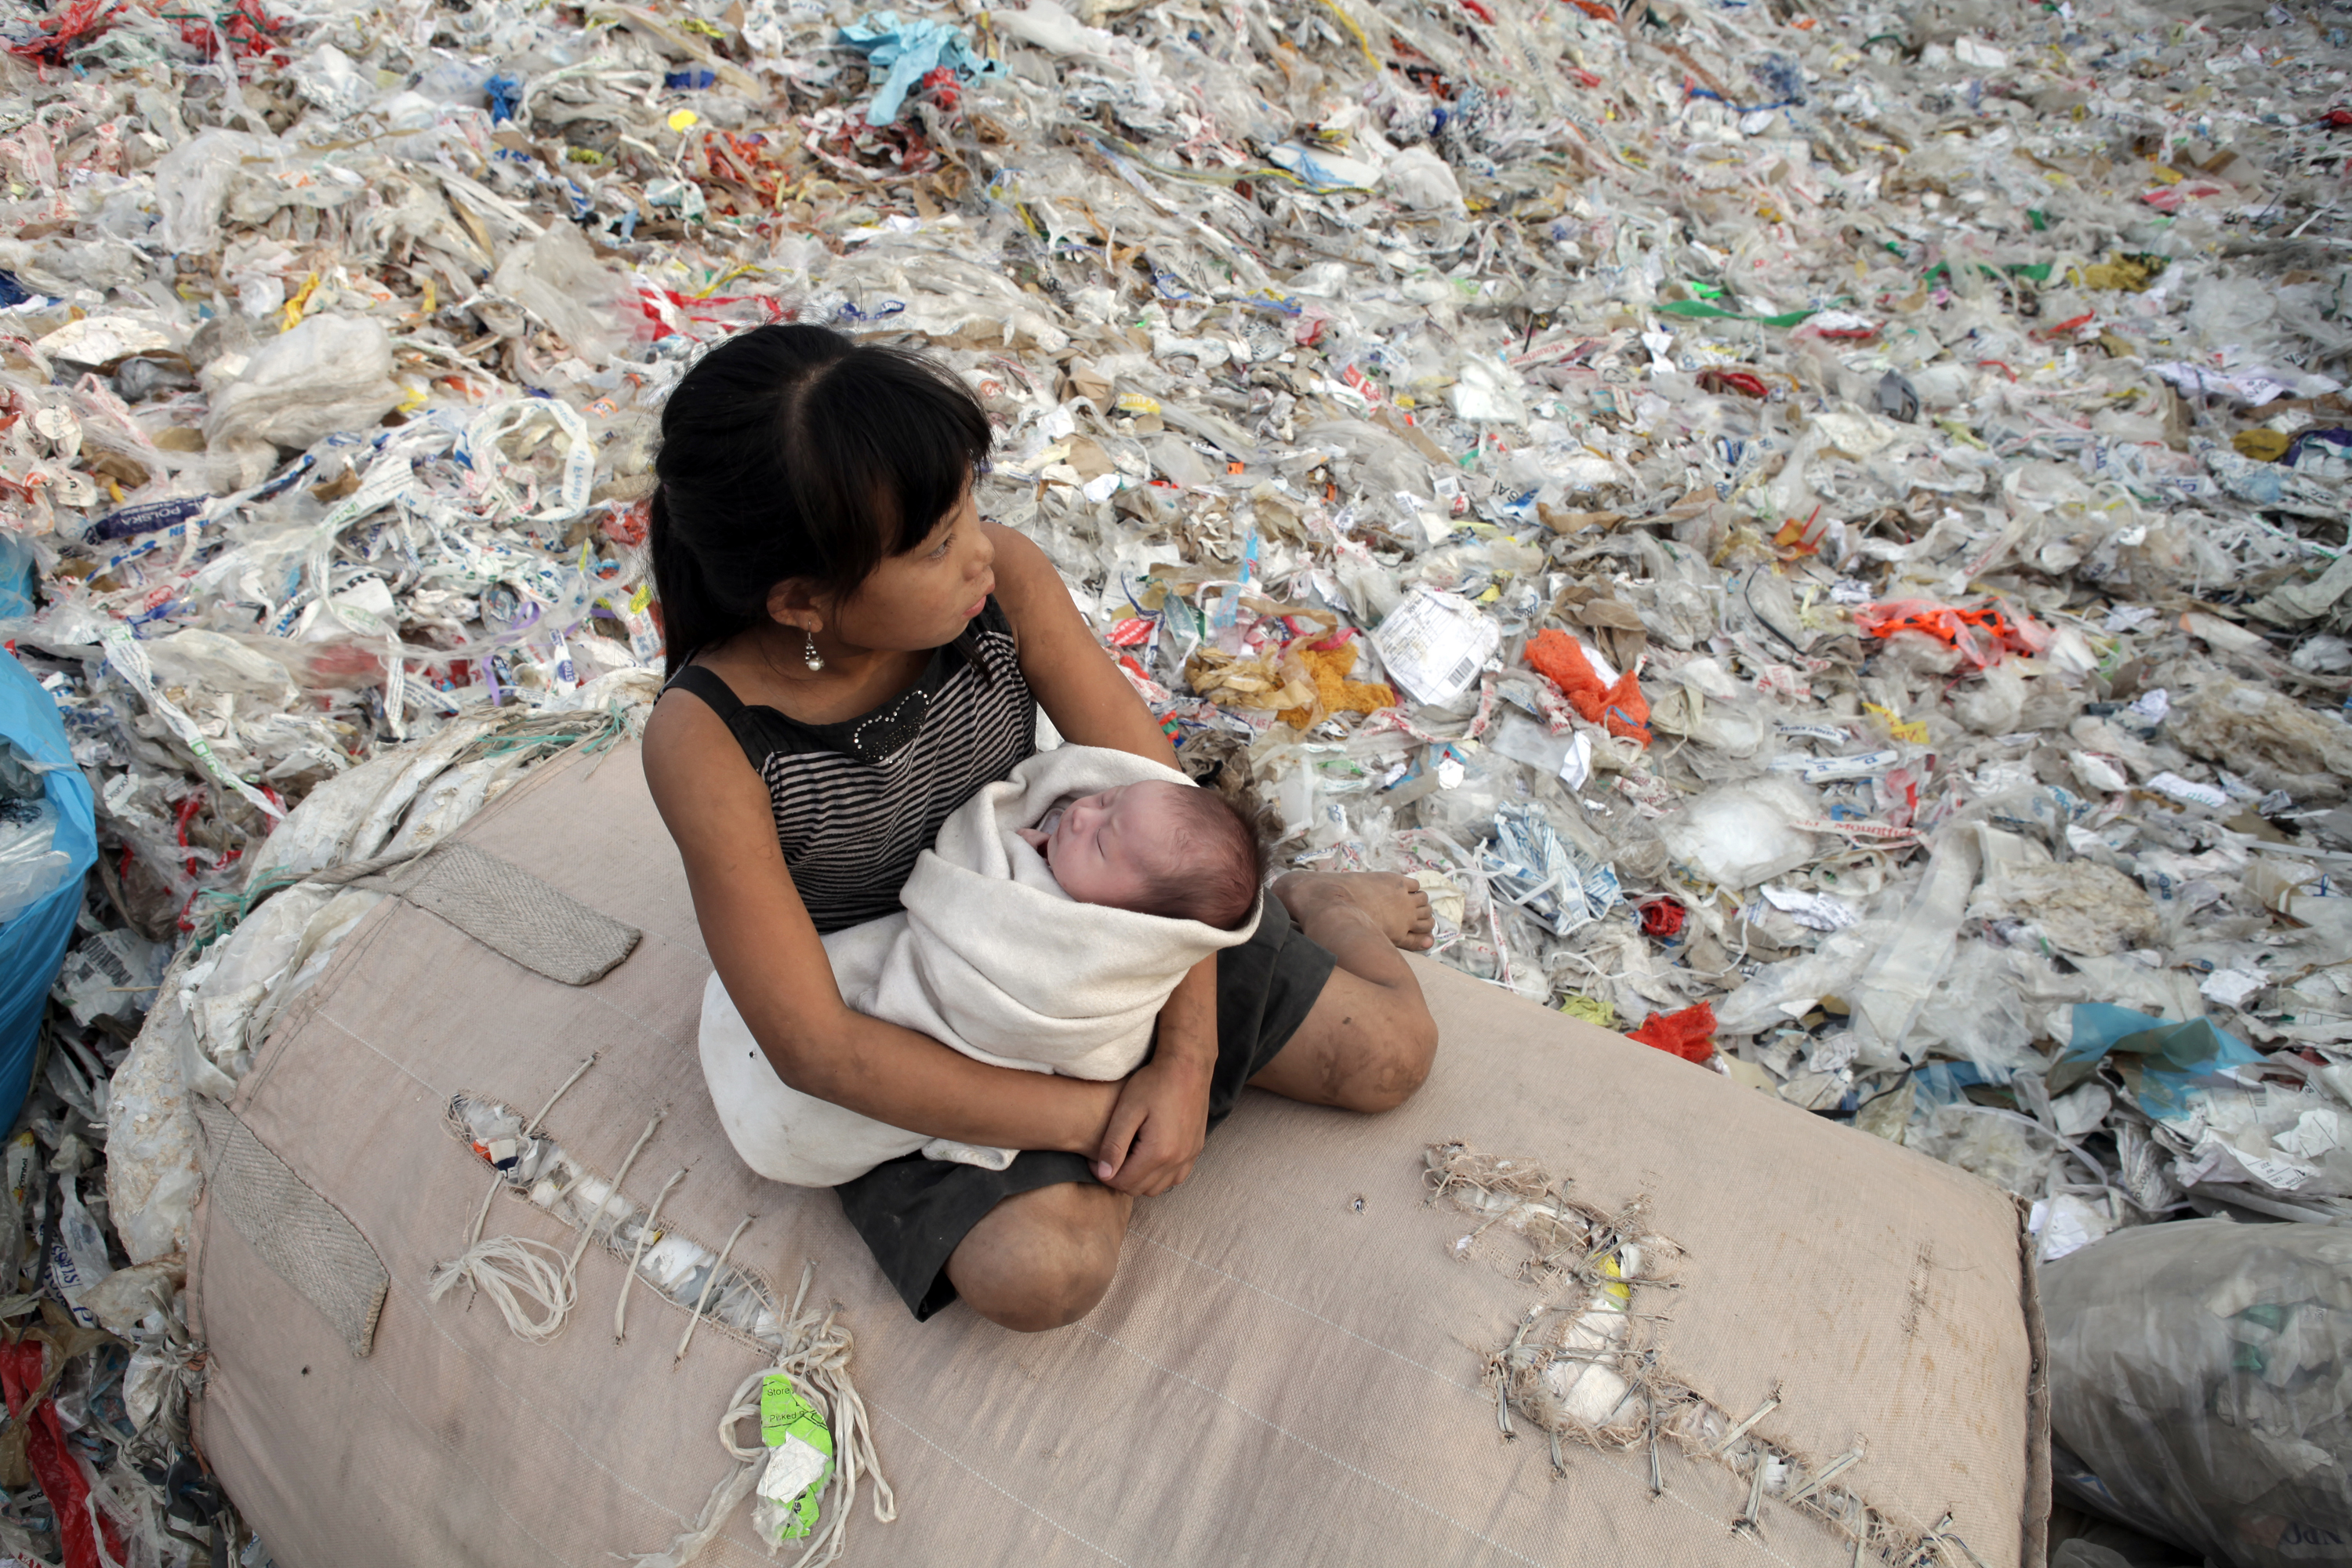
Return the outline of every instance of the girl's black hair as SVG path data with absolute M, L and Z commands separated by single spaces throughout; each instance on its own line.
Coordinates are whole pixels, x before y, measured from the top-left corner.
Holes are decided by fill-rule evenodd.
M 673 676 L 698 653 L 768 620 L 767 597 L 776 583 L 802 577 L 828 594 L 850 593 L 887 558 L 916 548 L 961 499 L 988 458 L 992 437 L 985 412 L 969 389 L 942 368 L 911 353 L 856 342 L 825 327 L 774 323 L 746 331 L 714 346 L 684 374 L 665 405 L 648 529 L 651 566 L 662 615 L 667 675 Z

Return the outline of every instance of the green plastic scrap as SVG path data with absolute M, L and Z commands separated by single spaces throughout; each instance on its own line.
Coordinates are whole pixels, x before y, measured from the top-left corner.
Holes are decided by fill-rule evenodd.
M 1977 271 L 1987 278 L 1998 280 L 2001 276 L 2021 277 L 2035 282 L 2047 282 L 2053 272 L 2053 263 L 2005 264 L 1998 268 L 1983 263 L 1975 264 Z M 1931 283 L 1940 277 L 1949 277 L 1949 265 L 1948 261 L 1939 261 L 1922 274 L 1922 283 Z
M 819 1521 L 819 1499 L 833 1472 L 834 1437 L 821 1415 L 799 1393 L 789 1374 L 771 1372 L 762 1382 L 760 1407 L 761 1431 L 764 1446 L 785 1450 L 796 1444 L 823 1457 L 822 1472 L 792 1500 L 776 1500 L 787 1511 L 787 1520 L 780 1532 L 780 1540 L 796 1540 L 809 1536 Z
M 1797 326 L 1819 311 L 1813 308 L 1770 316 L 1752 317 L 1698 300 L 1663 301 L 1654 307 L 1658 313 L 1696 318 L 1718 318 L 1782 328 Z

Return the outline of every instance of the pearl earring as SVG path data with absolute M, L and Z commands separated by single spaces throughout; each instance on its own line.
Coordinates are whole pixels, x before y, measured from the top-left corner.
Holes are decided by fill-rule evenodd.
M 824 666 L 824 661 L 821 656 L 814 642 L 813 631 L 804 628 L 804 649 L 803 658 L 806 668 L 812 671 L 821 670 Z

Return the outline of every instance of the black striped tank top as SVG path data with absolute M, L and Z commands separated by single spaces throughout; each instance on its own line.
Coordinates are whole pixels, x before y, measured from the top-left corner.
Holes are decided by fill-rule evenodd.
M 898 895 L 921 850 L 931 847 L 945 818 L 983 785 L 1002 779 L 1034 752 L 1035 700 L 1018 666 L 1011 626 L 993 597 L 957 642 L 936 650 L 913 688 L 875 711 L 837 724 L 805 725 L 768 706 L 745 704 L 713 670 L 690 664 L 668 683 L 703 700 L 722 719 L 767 786 L 784 860 L 818 932 L 826 933 L 893 913 L 900 908 Z

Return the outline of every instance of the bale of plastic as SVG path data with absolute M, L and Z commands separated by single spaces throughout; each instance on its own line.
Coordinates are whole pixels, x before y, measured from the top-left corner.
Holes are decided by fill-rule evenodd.
M 2210 1218 L 2128 1230 L 2051 1265 L 2042 1273 L 2053 1434 L 2090 1474 L 2068 1488 L 2073 1500 L 2147 1533 L 2242 1568 L 2275 1568 L 2339 1558 L 2352 1535 L 2352 1236 L 2333 1226 L 2240 1224 Z
M 398 896 L 362 917 L 307 994 L 279 1015 L 229 1097 L 199 1109 L 207 1146 L 230 1151 L 192 1222 L 188 1301 L 211 1358 L 193 1422 L 206 1458 L 284 1564 L 494 1563 L 656 1552 L 714 1522 L 695 1563 L 767 1563 L 742 1494 L 702 1513 L 736 1464 L 713 1433 L 739 1383 L 775 1360 L 774 1333 L 804 1266 L 854 1346 L 847 1363 L 898 1517 L 877 1523 L 862 1492 L 847 1528 L 852 1561 L 1029 1564 L 1080 1542 L 1124 1562 L 1470 1559 L 1715 1565 L 1738 1520 L 1790 1563 L 1845 1568 L 1857 1551 L 1966 1552 L 1991 1568 L 2038 1566 L 2046 1494 L 2035 1298 L 2015 1205 L 1960 1171 L 1822 1123 L 1647 1047 L 1417 961 L 1444 1037 L 1431 1080 L 1402 1110 L 1364 1119 L 1255 1094 L 1244 1101 L 1190 1184 L 1139 1210 L 1113 1291 L 1078 1330 L 1026 1338 L 955 1307 L 918 1326 L 826 1194 L 765 1184 L 740 1164 L 690 1069 L 708 959 L 633 749 L 553 762 L 456 834 L 456 840 L 644 933 L 626 962 L 585 987 L 544 979 Z M 1523 1313 L 1552 1287 L 1502 1261 L 1493 1244 L 1522 1221 L 1430 1205 L 1422 1151 L 1468 1143 L 1547 1166 L 1580 1205 L 1622 1215 L 1622 1241 L 1674 1266 L 1670 1286 L 1635 1268 L 1620 1438 L 1564 1446 L 1496 1402 Z M 477 1232 L 577 1260 L 569 1324 L 541 1343 L 518 1339 L 493 1301 L 427 1286 Z M 381 1310 L 369 1320 L 248 1214 L 256 1170 L 342 1215 L 380 1269 Z M 465 1117 L 480 1106 L 515 1107 L 511 1129 L 563 1146 L 568 1163 L 525 1193 L 491 1163 L 527 1157 Z M 720 1278 L 685 1344 L 702 1278 Z

